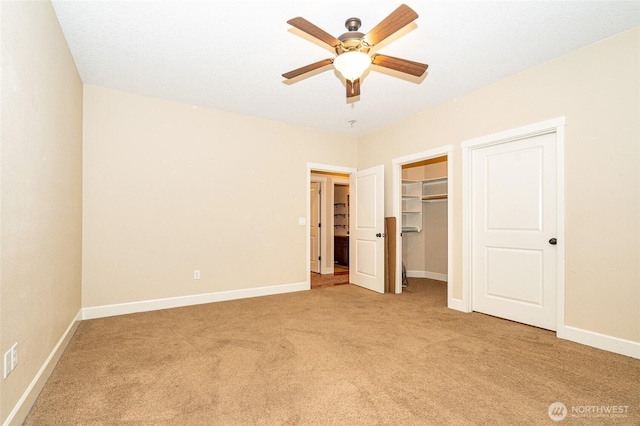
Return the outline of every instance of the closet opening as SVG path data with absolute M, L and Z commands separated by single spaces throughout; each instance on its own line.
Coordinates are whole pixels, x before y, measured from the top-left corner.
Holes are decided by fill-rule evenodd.
M 427 291 L 441 294 L 442 305 L 447 307 L 451 266 L 451 217 L 449 196 L 451 167 L 449 159 L 450 147 L 440 149 L 394 160 L 394 182 L 396 189 L 395 211 L 398 222 L 396 293 Z

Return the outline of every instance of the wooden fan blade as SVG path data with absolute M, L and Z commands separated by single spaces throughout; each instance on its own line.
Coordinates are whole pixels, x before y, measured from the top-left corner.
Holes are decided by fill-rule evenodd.
M 346 88 L 347 98 L 358 96 L 360 95 L 360 79 L 357 79 L 353 82 L 349 81 L 351 80 L 346 80 Z
M 325 59 L 305 66 L 291 71 L 281 75 L 286 79 L 290 79 L 311 71 L 321 68 L 325 66 L 333 63 L 333 59 Z
M 301 17 L 297 17 L 289 20 L 287 23 L 312 36 L 326 43 L 335 48 L 336 46 L 340 44 L 340 40 L 339 40 L 326 32 L 305 19 Z
M 363 40 L 371 46 L 375 45 L 402 28 L 415 20 L 418 16 L 416 12 L 406 5 L 402 4 L 394 11 L 364 36 Z
M 379 54 L 375 54 L 372 59 L 372 64 L 391 69 L 418 77 L 422 76 L 427 69 L 429 65 L 404 59 Z

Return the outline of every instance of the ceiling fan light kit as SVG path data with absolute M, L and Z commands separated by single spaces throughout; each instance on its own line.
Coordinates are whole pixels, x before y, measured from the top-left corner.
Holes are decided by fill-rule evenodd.
M 347 80 L 352 82 L 360 78 L 365 71 L 369 68 L 372 62 L 369 55 L 360 51 L 349 51 L 337 56 L 334 60 L 333 64 L 336 70 Z
M 412 22 L 418 17 L 417 13 L 403 3 L 393 12 L 366 34 L 358 32 L 362 22 L 357 18 L 349 18 L 345 23 L 348 32 L 336 38 L 326 32 L 300 16 L 286 22 L 336 49 L 336 57 L 319 61 L 281 75 L 286 79 L 290 79 L 332 64 L 339 73 L 345 78 L 348 98 L 360 95 L 360 79 L 371 64 L 420 77 L 426 72 L 428 65 L 421 63 L 379 54 L 368 55 L 371 48 L 399 30 Z

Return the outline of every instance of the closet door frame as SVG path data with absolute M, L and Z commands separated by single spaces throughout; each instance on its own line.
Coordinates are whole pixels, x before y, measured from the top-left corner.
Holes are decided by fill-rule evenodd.
M 397 221 L 396 232 L 396 266 L 395 293 L 398 294 L 402 293 L 402 258 L 403 260 L 402 245 L 402 166 L 434 158 L 447 156 L 447 190 L 448 194 L 447 201 L 447 239 L 448 243 L 447 252 L 447 276 L 448 306 L 452 309 L 452 303 L 455 304 L 455 300 L 452 299 L 453 291 L 454 274 L 453 265 L 453 207 L 453 160 L 452 156 L 453 148 L 453 144 L 413 154 L 398 158 L 392 160 L 393 186 L 393 211 Z

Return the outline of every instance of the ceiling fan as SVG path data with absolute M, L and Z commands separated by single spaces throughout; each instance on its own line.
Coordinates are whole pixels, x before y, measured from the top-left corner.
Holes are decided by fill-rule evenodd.
M 402 4 L 365 35 L 357 30 L 361 27 L 361 20 L 357 18 L 350 18 L 344 23 L 348 31 L 336 38 L 326 32 L 300 16 L 290 19 L 287 23 L 329 45 L 335 49 L 337 57 L 321 60 L 281 75 L 286 79 L 291 79 L 331 64 L 346 78 L 347 98 L 360 95 L 360 77 L 371 64 L 387 68 L 419 77 L 427 70 L 428 65 L 416 62 L 380 54 L 368 55 L 371 48 L 399 30 L 415 20 L 418 16 L 416 12 L 406 5 Z

